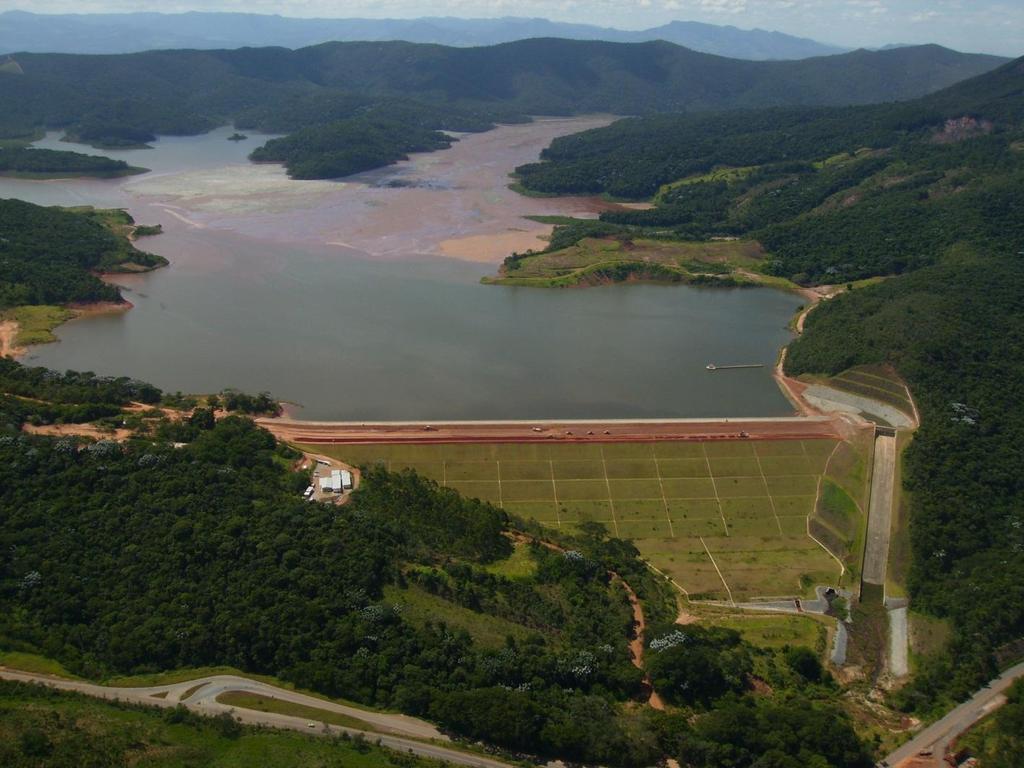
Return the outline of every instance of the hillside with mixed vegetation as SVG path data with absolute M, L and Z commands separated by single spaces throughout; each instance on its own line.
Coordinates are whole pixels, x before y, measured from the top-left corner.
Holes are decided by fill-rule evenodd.
M 672 593 L 642 563 L 635 548 L 593 525 L 557 541 L 564 551 L 529 543 L 531 534 L 555 535 L 413 474 L 366 468 L 361 487 L 346 506 L 305 502 L 301 495 L 310 471 L 292 471 L 299 455 L 245 418 L 235 416 L 216 420 L 203 408 L 178 428 L 168 424 L 123 442 L 24 435 L 13 412 L 0 444 L 0 649 L 51 657 L 73 673 L 93 678 L 215 665 L 272 675 L 303 688 L 430 718 L 452 733 L 520 752 L 616 766 L 648 766 L 665 755 L 681 757 L 687 764 L 753 766 L 767 749 L 778 755 L 774 766 L 795 759 L 853 768 L 870 766 L 869 754 L 838 707 L 838 688 L 810 652 L 759 649 L 744 643 L 736 631 L 676 627 Z M 159 392 L 137 382 L 53 374 L 7 362 L 0 386 L 12 402 L 39 408 L 39 401 L 159 399 Z M 628 643 L 635 630 L 628 595 L 612 571 L 628 581 L 641 597 L 648 617 L 647 670 L 672 706 L 666 713 L 645 706 L 644 672 L 634 664 Z M 770 741 L 758 723 L 774 722 Z M 738 733 L 728 724 L 747 723 Z
M 560 115 L 599 112 L 630 114 L 803 104 L 854 104 L 915 97 L 996 67 L 1003 60 L 929 46 L 777 62 L 742 61 L 699 53 L 664 42 L 629 44 L 551 39 L 534 39 L 481 48 L 452 48 L 396 42 L 323 44 L 294 51 L 278 48 L 201 51 L 157 51 L 119 55 L 17 54 L 10 60 L 17 66 L 0 71 L 0 138 L 27 137 L 44 128 L 64 130 L 70 139 L 102 147 L 139 148 L 160 134 L 198 134 L 229 122 L 244 130 L 296 132 L 284 143 L 269 146 L 256 158 L 284 162 L 298 178 L 326 177 L 385 164 L 419 149 L 443 146 L 446 140 L 436 131 L 483 131 L 496 122 L 521 121 L 534 114 Z
M 908 710 L 933 714 L 987 680 L 1005 654 L 996 650 L 1024 635 L 1024 577 L 1021 460 L 1024 303 L 1024 59 L 916 102 L 844 109 L 790 110 L 635 119 L 556 141 L 540 163 L 518 169 L 523 187 L 540 192 L 602 192 L 654 200 L 653 209 L 609 212 L 597 222 L 569 222 L 556 230 L 547 254 L 508 259 L 502 274 L 513 278 L 519 269 L 536 269 L 538 257 L 553 265 L 573 249 L 613 242 L 620 253 L 643 238 L 661 242 L 661 249 L 709 249 L 720 239 L 764 248 L 756 273 L 804 284 L 848 284 L 846 293 L 815 308 L 785 361 L 788 374 L 837 374 L 856 366 L 890 364 L 908 382 L 923 420 L 905 456 L 904 477 L 910 513 L 911 562 L 907 579 L 914 609 L 950 621 L 955 631 L 946 647 L 918 659 L 912 682 L 895 697 Z
M 543 154 L 542 161 L 518 168 L 519 184 L 531 193 L 600 194 L 654 201 L 653 209 L 607 212 L 596 222 L 572 222 L 557 231 L 546 251 L 550 261 L 584 238 L 596 236 L 628 244 L 642 238 L 675 241 L 721 241 L 757 244 L 765 253 L 755 271 L 804 285 L 845 282 L 907 272 L 937 261 L 945 249 L 962 242 L 1004 252 L 1020 250 L 1024 234 L 1024 101 L 1019 97 L 1024 65 L 1018 61 L 987 75 L 917 101 L 887 105 L 837 109 L 787 109 L 694 116 L 664 116 L 624 120 L 609 127 L 558 139 Z M 506 261 L 503 277 L 516 278 L 525 263 L 519 256 Z M 733 268 L 749 269 L 750 264 L 734 263 Z

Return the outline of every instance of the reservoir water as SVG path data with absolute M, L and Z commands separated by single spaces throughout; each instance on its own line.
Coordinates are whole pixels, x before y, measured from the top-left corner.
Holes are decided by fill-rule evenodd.
M 552 137 L 602 123 L 596 118 L 503 127 L 486 134 L 463 137 L 450 151 L 417 156 L 397 166 L 341 182 L 289 181 L 278 166 L 251 166 L 244 158 L 261 136 L 238 144 L 226 141 L 227 128 L 201 137 L 161 139 L 152 150 L 109 153 L 154 172 L 120 180 L 31 181 L 0 179 L 0 195 L 48 204 L 126 207 L 140 223 L 162 223 L 166 234 L 140 241 L 137 246 L 168 257 L 172 266 L 154 273 L 115 278 L 135 308 L 125 313 L 86 317 L 59 328 L 60 343 L 31 348 L 25 363 L 140 377 L 171 391 L 208 392 L 231 386 L 251 392 L 265 390 L 303 407 L 296 412 L 301 418 L 350 420 L 767 416 L 792 413 L 769 374 L 779 348 L 791 338 L 787 325 L 800 297 L 768 289 L 708 289 L 675 286 L 625 285 L 573 290 L 547 290 L 479 285 L 511 248 L 536 247 L 545 227 L 521 218 L 527 214 L 594 214 L 602 204 L 586 199 L 525 199 L 507 189 L 507 175 L 517 164 L 532 161 Z M 710 363 L 764 363 L 766 368 L 708 373 Z M 50 136 L 42 145 L 69 148 Z

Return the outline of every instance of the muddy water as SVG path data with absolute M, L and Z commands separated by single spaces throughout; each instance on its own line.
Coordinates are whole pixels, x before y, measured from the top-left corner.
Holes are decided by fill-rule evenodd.
M 563 291 L 481 286 L 477 282 L 512 248 L 531 247 L 547 229 L 521 217 L 530 214 L 596 214 L 602 204 L 578 199 L 538 200 L 520 197 L 506 189 L 511 168 L 534 159 L 552 137 L 603 123 L 601 118 L 504 127 L 486 134 L 463 137 L 452 150 L 415 157 L 403 164 L 340 182 L 293 182 L 276 166 L 253 166 L 243 159 L 260 138 L 237 144 L 226 141 L 227 129 L 201 137 L 160 140 L 155 149 L 115 154 L 154 172 L 122 180 L 33 182 L 0 179 L 0 195 L 47 204 L 89 204 L 127 207 L 139 222 L 164 224 L 165 234 L 142 242 L 142 247 L 169 257 L 173 266 L 151 274 L 117 279 L 136 308 L 125 314 L 91 317 L 62 326 L 59 343 L 31 349 L 29 361 L 54 367 L 139 376 L 169 390 L 212 391 L 231 386 L 251 391 L 266 390 L 302 405 L 301 416 L 319 419 L 411 419 L 657 417 L 780 415 L 791 411 L 765 369 L 710 373 L 703 369 L 708 362 L 770 362 L 789 336 L 785 325 L 800 299 L 767 289 L 739 290 L 634 285 Z

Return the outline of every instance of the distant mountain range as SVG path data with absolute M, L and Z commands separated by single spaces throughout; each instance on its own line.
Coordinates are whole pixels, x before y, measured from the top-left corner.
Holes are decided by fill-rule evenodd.
M 127 53 L 159 49 L 208 49 L 277 46 L 295 49 L 330 41 L 400 41 L 462 47 L 491 45 L 538 37 L 617 42 L 640 42 L 663 40 L 702 52 L 749 60 L 799 59 L 840 53 L 849 50 L 807 39 L 771 31 L 679 21 L 639 32 L 529 18 L 464 19 L 448 17 L 405 19 L 311 19 L 239 13 L 199 13 L 164 14 L 154 13 L 43 15 L 20 11 L 0 13 L 0 52 Z
M 16 53 L 0 63 L 0 137 L 27 137 L 44 128 L 62 128 L 72 140 L 105 147 L 140 146 L 160 134 L 196 134 L 230 122 L 238 128 L 294 134 L 260 151 L 259 159 L 286 162 L 292 174 L 305 178 L 332 178 L 387 164 L 410 152 L 447 146 L 448 139 L 436 132 L 485 130 L 495 122 L 521 121 L 531 116 L 591 113 L 641 114 L 805 105 L 852 105 L 914 98 L 995 68 L 1005 60 L 929 46 L 873 52 L 865 51 L 793 61 L 745 61 L 700 53 L 667 42 L 621 43 L 541 38 L 484 47 L 461 48 L 399 42 L 333 42 L 296 50 L 274 47 L 225 50 L 177 50 L 108 55 Z
M 754 62 L 707 55 L 662 41 L 630 44 L 556 39 L 533 39 L 485 47 L 463 48 L 397 42 L 328 43 L 292 51 L 281 47 L 228 50 L 175 50 L 116 55 L 46 54 L 19 53 L 8 59 L 0 83 L 1 123 L 64 125 L 89 118 L 135 125 L 157 134 L 208 130 L 202 124 L 246 117 L 245 122 L 281 129 L 280 120 L 301 117 L 302 125 L 344 118 L 363 109 L 365 99 L 397 99 L 472 109 L 492 120 L 540 113 L 550 115 L 596 112 L 634 114 L 803 105 L 853 105 L 915 98 L 993 69 L 1006 61 L 998 57 L 959 53 L 934 45 L 873 52 L 863 51 L 796 61 Z

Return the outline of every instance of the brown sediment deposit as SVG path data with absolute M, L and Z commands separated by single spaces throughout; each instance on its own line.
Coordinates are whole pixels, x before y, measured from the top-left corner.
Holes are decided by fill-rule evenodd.
M 129 438 L 133 434 L 131 430 L 123 429 L 111 430 L 101 429 L 91 424 L 67 424 L 39 425 L 25 424 L 22 428 L 24 432 L 32 434 L 54 436 L 76 436 L 89 438 L 121 441 Z
M 17 345 L 16 341 L 19 330 L 19 324 L 13 320 L 0 320 L 0 357 L 10 357 L 15 358 L 21 355 L 25 352 L 25 348 Z
M 440 243 L 439 250 L 442 255 L 463 260 L 484 263 L 493 263 L 501 260 L 512 253 L 519 253 L 531 250 L 539 251 L 544 249 L 547 245 L 545 238 L 551 234 L 552 226 L 537 229 L 523 230 L 512 230 L 502 233 L 475 235 L 445 240 Z
M 619 209 L 624 206 L 592 197 L 526 198 L 509 188 L 509 175 L 517 166 L 534 161 L 556 137 L 610 124 L 614 119 L 605 115 L 563 119 L 542 119 L 531 123 L 501 126 L 484 133 L 462 135 L 450 150 L 415 155 L 393 166 L 339 180 L 295 181 L 278 165 L 237 165 L 152 175 L 127 184 L 124 188 L 135 197 L 154 204 L 154 208 L 195 228 L 227 229 L 264 240 L 341 245 L 378 257 L 406 257 L 412 254 L 438 255 L 465 260 L 499 262 L 514 251 L 543 248 L 542 238 L 551 228 L 528 220 L 525 216 L 560 215 L 593 218 L 603 211 Z
M 102 302 L 80 303 L 73 303 L 66 305 L 68 309 L 72 310 L 76 316 L 86 316 L 106 314 L 125 312 L 133 308 L 133 304 L 126 300 L 118 302 Z

